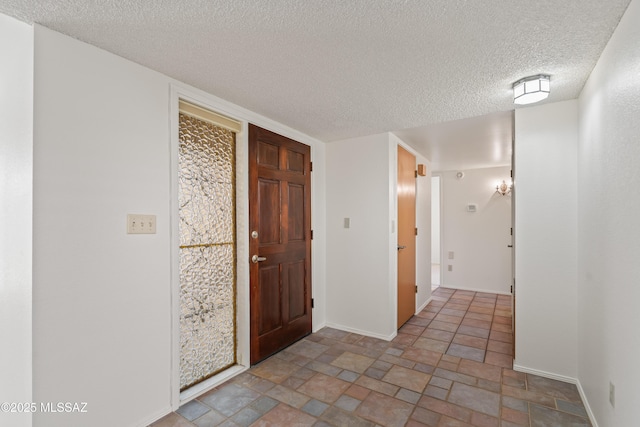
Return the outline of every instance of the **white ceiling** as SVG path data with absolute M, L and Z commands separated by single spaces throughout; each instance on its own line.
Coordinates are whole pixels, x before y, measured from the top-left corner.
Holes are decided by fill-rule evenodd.
M 513 111 L 507 111 L 488 114 L 483 116 L 446 122 L 394 132 L 398 137 L 431 160 L 431 170 L 436 171 L 461 170 L 511 165 L 512 145 Z
M 511 86 L 514 81 L 537 73 L 551 74 L 552 92 L 547 103 L 576 98 L 630 0 L 482 0 L 261 0 L 1 0 L 0 12 L 30 23 L 35 22 L 134 61 L 261 114 L 323 141 L 394 131 L 438 157 L 441 165 L 448 165 L 443 141 L 433 144 L 419 138 L 437 133 L 439 142 L 447 138 L 440 125 L 433 131 L 424 126 L 512 110 Z M 493 142 L 498 132 L 486 131 L 490 138 L 482 141 L 476 133 L 473 144 L 484 144 L 497 155 L 505 144 Z M 472 148 L 452 151 L 470 157 Z M 469 164 L 479 164 L 478 160 L 469 159 Z

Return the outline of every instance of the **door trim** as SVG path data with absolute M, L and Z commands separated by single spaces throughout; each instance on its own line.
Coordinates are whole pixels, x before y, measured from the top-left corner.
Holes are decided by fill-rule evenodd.
M 214 388 L 225 381 L 249 368 L 249 297 L 248 290 L 249 270 L 247 264 L 239 261 L 248 258 L 248 192 L 248 145 L 247 120 L 233 108 L 210 96 L 173 84 L 170 88 L 169 128 L 170 134 L 170 180 L 169 184 L 170 210 L 170 254 L 171 288 L 169 294 L 169 300 L 171 316 L 170 333 L 171 350 L 170 365 L 170 400 L 171 410 L 175 411 L 183 404 Z M 236 314 L 237 364 L 226 370 L 180 393 L 180 326 L 179 233 L 178 176 L 179 123 L 178 117 L 180 99 L 235 119 L 242 124 L 242 130 L 236 134 L 236 248 L 237 252 L 236 267 L 237 282 L 236 291 Z
M 396 172 L 396 211 L 397 225 L 396 238 L 397 244 L 396 255 L 397 259 L 396 302 L 397 306 L 396 315 L 396 330 L 403 325 L 415 314 L 417 305 L 417 288 L 418 284 L 417 279 L 417 236 L 413 233 L 417 223 L 416 213 L 417 205 L 417 175 L 416 171 L 417 163 L 417 158 L 415 153 L 398 144 L 396 148 L 397 153 L 396 158 L 397 167 Z M 401 201 L 400 188 L 401 181 L 400 177 L 401 171 L 407 174 L 402 176 L 405 180 L 410 175 L 413 188 L 412 198 L 401 199 L 413 206 L 413 212 L 409 211 L 404 212 L 409 215 L 404 219 L 409 219 L 409 224 L 404 223 L 400 210 Z M 412 300 L 412 304 L 411 315 L 406 319 L 400 319 L 400 313 L 401 301 L 400 297 L 401 291 L 401 286 L 406 298 L 410 295 Z M 404 251 L 408 251 L 405 254 L 404 260 L 412 263 L 413 275 L 413 279 L 407 282 L 409 277 L 402 275 L 406 280 L 401 283 L 400 277 L 401 275 L 400 258 Z M 412 166 L 408 169 L 400 170 L 401 156 L 401 149 L 405 156 L 411 156 Z M 413 254 L 413 259 L 406 258 L 406 254 Z M 407 234 L 401 242 L 401 228 L 403 235 Z M 405 312 L 410 307 L 406 306 L 404 308 Z M 402 228 L 401 226 L 408 227 L 407 229 Z M 414 286 L 416 290 L 414 293 Z

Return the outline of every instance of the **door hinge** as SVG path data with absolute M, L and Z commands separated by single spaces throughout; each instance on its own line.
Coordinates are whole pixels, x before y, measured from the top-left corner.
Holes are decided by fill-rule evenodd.
M 418 287 L 416 284 L 415 289 L 415 293 L 418 293 Z
M 418 233 L 418 229 L 419 228 L 415 227 L 415 234 L 417 237 Z
M 510 235 L 513 235 L 513 229 L 511 226 L 510 231 Z
M 417 178 L 418 178 L 418 172 L 416 169 L 414 172 L 414 177 Z
M 311 302 L 311 308 L 314 308 L 314 300 L 312 297 Z
M 313 230 L 311 230 L 310 233 L 310 239 L 313 240 Z
M 510 173 L 510 177 L 513 178 L 513 170 L 511 170 Z
M 313 162 L 310 162 L 310 170 L 312 173 L 313 169 Z
M 510 291 L 513 295 L 513 286 L 510 287 Z

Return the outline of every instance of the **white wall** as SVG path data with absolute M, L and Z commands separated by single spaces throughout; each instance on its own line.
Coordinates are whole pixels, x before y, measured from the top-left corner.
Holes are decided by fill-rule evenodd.
M 395 335 L 396 311 L 395 293 L 390 293 L 396 282 L 389 283 L 396 271 L 390 264 L 390 249 L 395 247 L 397 238 L 390 222 L 395 221 L 394 213 L 392 179 L 396 171 L 390 167 L 391 147 L 396 148 L 390 142 L 388 133 L 328 143 L 326 147 L 327 175 L 326 179 L 327 209 L 327 285 L 326 289 L 327 307 L 327 324 L 334 327 L 387 339 Z M 344 218 L 350 218 L 350 228 L 344 228 Z
M 37 26 L 35 32 L 34 216 L 34 400 L 44 402 L 88 402 L 87 414 L 35 414 L 34 424 L 52 426 L 134 424 L 149 420 L 170 410 L 170 376 L 171 350 L 169 194 L 170 170 L 169 153 L 168 78 L 83 43 Z M 157 216 L 157 235 L 126 235 L 126 213 L 153 214 Z
M 578 367 L 579 379 L 600 427 L 637 425 L 640 418 L 640 382 L 640 341 L 638 337 L 640 289 L 640 222 L 637 215 L 640 210 L 640 43 L 640 2 L 633 0 L 593 71 L 580 97 L 579 185 L 578 236 L 578 337 Z M 615 410 L 609 403 L 609 381 L 614 382 L 616 389 L 616 401 Z
M 511 266 L 511 249 L 507 247 L 511 242 L 511 197 L 495 194 L 495 183 L 510 180 L 510 166 L 501 167 L 465 170 L 463 179 L 456 178 L 457 171 L 438 172 L 441 178 L 442 198 L 441 238 L 442 244 L 441 286 L 447 287 L 505 294 L 509 293 L 512 279 Z M 475 213 L 466 211 L 469 204 L 478 205 Z M 449 252 L 454 252 L 454 258 L 449 260 Z M 448 265 L 452 265 L 452 271 L 448 271 Z
M 34 164 L 33 281 L 33 400 L 47 402 L 88 402 L 88 414 L 36 414 L 33 424 L 51 426 L 138 426 L 147 424 L 176 408 L 174 375 L 171 357 L 178 338 L 171 335 L 178 313 L 172 313 L 171 296 L 173 292 L 171 246 L 171 184 L 170 85 L 176 83 L 172 79 L 101 50 L 36 25 L 35 32 Z M 214 97 L 202 94 L 212 106 L 231 112 L 246 125 L 247 120 L 311 145 L 314 164 L 312 211 L 314 231 L 313 274 L 314 296 L 319 296 L 314 313 L 314 327 L 324 320 L 323 294 L 324 248 L 324 145 L 279 124 Z M 126 213 L 145 213 L 157 215 L 157 235 L 126 235 Z M 248 236 L 239 236 L 239 253 L 244 253 Z M 238 181 L 239 191 L 246 191 L 247 176 Z M 240 289 L 248 288 L 248 283 L 237 283 Z
M 431 179 L 431 192 L 432 196 L 431 213 L 431 228 L 432 232 L 431 247 L 431 262 L 435 264 L 440 264 L 441 260 L 441 241 L 440 237 L 441 221 L 440 185 L 441 181 L 440 176 L 433 176 Z
M 417 163 L 426 164 L 429 176 L 417 178 L 416 224 L 419 230 L 417 241 L 416 283 L 419 291 L 416 296 L 416 309 L 423 307 L 430 297 L 430 242 L 431 236 L 430 225 L 430 162 L 405 144 L 393 134 L 388 133 L 328 143 L 326 148 L 327 164 L 326 190 L 327 194 L 327 325 L 338 328 L 384 339 L 391 339 L 396 335 L 397 308 L 397 148 L 400 144 L 415 155 Z M 344 228 L 344 218 L 350 218 L 350 228 Z
M 516 351 L 515 364 L 518 369 L 551 374 L 560 378 L 573 379 L 577 377 L 577 159 L 577 101 L 555 103 L 518 109 L 515 116 L 515 189 L 517 201 L 515 214 L 516 296 Z
M 32 163 L 33 141 L 32 129 L 33 109 L 33 35 L 31 27 L 0 13 L 0 55 L 3 64 L 0 68 L 0 304 L 0 340 L 2 347 L 0 354 L 0 402 L 32 402 L 32 322 L 31 318 L 32 278 L 32 263 L 31 259 L 32 243 Z M 0 412 L 0 425 L 31 426 L 31 415 L 27 413 L 16 414 Z

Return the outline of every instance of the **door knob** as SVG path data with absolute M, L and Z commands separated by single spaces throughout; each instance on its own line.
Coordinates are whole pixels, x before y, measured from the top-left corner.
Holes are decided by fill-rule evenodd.
M 261 257 L 257 255 L 253 255 L 251 259 L 252 262 L 254 263 L 263 262 L 261 261 L 266 261 L 266 257 Z
M 403 246 L 399 245 L 397 247 L 398 250 L 404 249 L 407 247 L 403 245 L 401 245 Z

